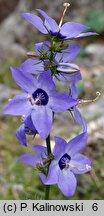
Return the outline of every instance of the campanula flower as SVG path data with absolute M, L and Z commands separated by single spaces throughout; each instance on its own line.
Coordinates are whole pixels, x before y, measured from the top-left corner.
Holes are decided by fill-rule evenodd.
M 37 132 L 35 128 L 31 119 L 31 116 L 30 115 L 24 119 L 22 124 L 21 125 L 17 130 L 16 132 L 16 136 L 19 141 L 22 145 L 27 146 L 26 140 L 26 136 L 29 135 L 35 136 Z
M 71 196 L 75 193 L 77 182 L 77 175 L 86 173 L 90 171 L 92 167 L 89 159 L 80 153 L 81 150 L 85 147 L 87 139 L 87 133 L 83 133 L 70 140 L 68 143 L 63 139 L 59 137 L 55 137 L 55 145 L 52 153 L 54 158 L 51 162 L 49 166 L 49 171 L 47 175 L 47 167 L 49 159 L 47 155 L 47 148 L 42 146 L 38 146 L 38 145 L 32 147 L 35 152 L 35 156 L 32 154 L 25 154 L 21 156 L 18 158 L 18 162 L 22 162 L 40 170 L 39 174 L 42 181 L 45 185 L 50 185 L 57 184 L 59 188 L 65 196 Z
M 67 143 L 64 139 L 57 137 L 55 137 L 55 146 L 53 152 L 53 154 L 54 158 L 49 167 L 49 170 L 48 175 L 44 182 L 46 185 L 50 185 L 57 184 L 59 188 L 65 196 L 73 196 L 74 192 L 75 193 L 77 181 L 77 178 L 76 178 L 78 174 L 83 174 L 88 172 L 91 171 L 91 163 L 89 159 L 80 153 L 81 150 L 85 147 L 87 139 L 87 133 L 82 133 L 71 140 Z
M 24 72 L 18 68 L 12 67 L 11 69 L 12 75 L 16 82 L 22 89 L 24 93 L 16 95 L 9 103 L 5 109 L 4 110 L 4 114 L 6 114 L 18 116 L 26 116 L 31 115 L 31 118 L 34 126 L 41 137 L 45 139 L 48 136 L 52 126 L 53 114 L 53 112 L 62 112 L 77 104 L 77 101 L 71 98 L 68 94 L 57 92 L 56 91 L 56 87 L 51 77 L 51 73 L 49 72 L 45 73 L 41 73 L 38 78 L 33 77 L 32 75 Z
M 93 35 L 97 35 L 96 34 L 95 32 L 87 32 L 83 33 L 83 31 L 85 31 L 89 29 L 90 28 L 82 24 L 75 22 L 69 22 L 65 23 L 61 26 L 57 24 L 55 20 L 46 14 L 43 10 L 39 9 L 36 10 L 41 14 L 42 18 L 43 16 L 44 21 L 38 16 L 32 13 L 22 13 L 21 16 L 27 20 L 30 23 L 38 29 L 41 33 L 45 34 L 49 34 L 53 37 L 56 37 L 60 39 L 71 39 L 84 37 Z

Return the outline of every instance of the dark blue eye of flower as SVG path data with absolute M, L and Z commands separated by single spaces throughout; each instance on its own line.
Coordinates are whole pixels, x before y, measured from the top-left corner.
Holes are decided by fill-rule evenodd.
M 43 89 L 39 88 L 32 94 L 32 96 L 34 100 L 36 105 L 47 105 L 49 98 L 47 94 Z
M 54 32 L 50 30 L 51 37 L 52 36 L 56 36 L 57 34 L 57 32 Z
M 59 32 L 53 32 L 50 30 L 51 37 L 52 36 L 56 36 L 60 39 L 63 39 L 67 37 L 65 36 L 64 36 Z
M 71 159 L 71 157 L 66 153 L 60 158 L 59 162 L 59 166 L 62 171 L 65 167 L 67 169 L 69 167 L 69 163 Z
M 67 36 L 63 36 L 60 32 L 57 34 L 58 38 L 63 39 L 67 38 L 65 37 Z

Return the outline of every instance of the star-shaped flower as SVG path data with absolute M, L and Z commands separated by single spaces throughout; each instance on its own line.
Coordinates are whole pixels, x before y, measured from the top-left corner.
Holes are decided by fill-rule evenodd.
M 55 20 L 46 14 L 43 10 L 39 9 L 36 10 L 41 14 L 42 18 L 43 16 L 44 21 L 38 16 L 34 14 L 30 13 L 22 13 L 21 16 L 27 20 L 30 23 L 34 26 L 41 32 L 44 34 L 51 34 L 49 35 L 54 36 L 60 39 L 68 39 L 79 38 L 92 35 L 96 35 L 98 33 L 93 32 L 89 32 L 83 33 L 81 32 L 88 30 L 88 27 L 82 24 L 75 22 L 68 22 L 64 24 L 61 26 L 58 25 Z
M 92 167 L 91 162 L 88 158 L 81 154 L 80 151 L 85 147 L 87 139 L 87 133 L 82 133 L 71 140 L 67 143 L 64 139 L 57 137 L 55 137 L 55 144 L 54 149 L 52 153 L 54 158 L 50 164 L 49 167 L 49 171 L 47 176 L 47 169 L 46 162 L 48 166 L 48 163 L 49 159 L 47 155 L 47 148 L 42 146 L 33 146 L 33 150 L 35 151 L 35 156 L 32 154 L 26 154 L 19 157 L 18 162 L 22 162 L 40 170 L 39 174 L 42 181 L 45 185 L 50 185 L 57 184 L 59 188 L 65 196 L 71 196 L 75 193 L 77 182 L 77 175 L 86 173 L 90 171 Z
M 31 115 L 31 118 L 34 126 L 41 137 L 45 139 L 49 135 L 52 125 L 53 116 L 53 112 L 62 112 L 77 104 L 77 101 L 71 98 L 68 94 L 57 92 L 56 91 L 56 87 L 52 79 L 51 74 L 50 72 L 45 73 L 41 73 L 38 78 L 36 78 L 29 74 L 25 73 L 21 70 L 18 68 L 12 67 L 11 69 L 12 75 L 16 82 L 22 89 L 24 92 L 23 94 L 19 94 L 17 95 L 12 99 L 4 110 L 4 114 L 14 115 L 19 116 L 23 116 L 28 117 L 26 116 Z
M 78 174 L 83 174 L 87 172 L 91 171 L 91 163 L 89 159 L 80 153 L 81 150 L 85 147 L 87 139 L 87 133 L 82 133 L 71 140 L 67 143 L 64 139 L 57 137 L 55 137 L 55 145 L 53 153 L 54 159 L 51 163 L 49 167 L 49 170 L 48 175 L 44 182 L 46 185 L 50 185 L 57 184 L 59 188 L 65 196 L 73 196 L 74 192 L 75 193 L 77 181 L 77 178 L 76 178 Z

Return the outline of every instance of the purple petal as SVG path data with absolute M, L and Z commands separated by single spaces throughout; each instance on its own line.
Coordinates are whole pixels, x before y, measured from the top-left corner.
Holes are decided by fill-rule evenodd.
M 38 51 L 44 51 L 42 50 L 48 51 L 49 50 L 49 46 L 51 46 L 51 45 L 50 41 L 45 41 L 43 42 L 37 43 L 35 44 L 35 48 L 36 54 L 37 52 L 40 56 L 40 52 Z
M 55 60 L 58 62 L 60 62 L 60 60 L 65 63 L 68 62 L 68 63 L 74 60 L 74 59 L 78 54 L 80 51 L 80 45 L 78 44 L 71 44 L 67 46 L 69 47 L 61 52 L 63 53 L 57 53 L 55 57 Z
M 22 63 L 21 68 L 22 70 L 28 73 L 33 74 L 39 74 L 39 73 L 44 71 L 44 64 L 39 60 L 31 59 L 27 59 L 26 61 Z
M 56 89 L 56 87 L 53 81 L 51 76 L 51 72 L 44 72 L 40 74 L 38 78 L 38 83 L 40 84 L 37 86 L 46 91 L 47 91 L 48 95 L 50 95 L 51 91 L 55 91 Z
M 71 93 L 71 95 L 73 99 L 77 99 L 78 97 L 78 92 L 75 82 L 72 82 L 70 87 Z
M 75 174 L 83 174 L 87 172 L 91 171 L 92 167 L 91 161 L 86 157 L 83 155 L 79 153 L 73 156 L 75 157 L 72 157 L 72 160 L 70 162 L 70 166 L 74 167 L 73 166 L 77 168 L 71 168 L 71 171 Z
M 80 38 L 88 36 L 99 35 L 98 33 L 92 32 L 85 32 L 87 33 L 82 33 L 76 36 L 75 38 Z
M 75 82 L 82 79 L 81 73 L 79 72 L 78 72 L 71 74 L 66 73 L 62 72 L 60 72 L 56 77 L 58 78 L 56 79 L 66 82 Z
M 37 133 L 37 132 L 33 124 L 31 117 L 31 115 L 29 115 L 24 121 L 26 127 L 28 127 L 32 132 Z
M 46 176 L 42 173 L 40 171 L 39 175 L 43 184 L 45 184 L 46 180 Z
M 32 148 L 35 152 L 37 159 L 39 157 L 43 158 L 47 158 L 47 148 L 43 146 L 39 145 L 34 145 L 36 146 L 32 146 Z
M 55 146 L 53 152 L 53 154 L 56 160 L 58 157 L 60 157 L 61 154 L 64 154 L 65 149 L 67 145 L 66 141 L 63 139 L 59 137 L 55 137 L 54 140 L 55 138 Z
M 37 80 L 31 76 L 31 75 L 24 72 L 19 68 L 13 67 L 11 67 L 11 69 L 12 75 L 17 84 L 26 92 L 28 93 L 32 93 L 36 87 L 37 83 Z
M 84 150 L 82 149 L 86 146 L 87 138 L 87 133 L 85 132 L 81 134 L 73 138 L 73 139 L 69 141 L 67 147 L 66 148 L 66 152 L 69 153 L 70 156 L 76 155 L 75 154 L 80 152 L 82 150 Z
M 36 52 L 36 54 L 37 52 L 39 56 L 40 54 L 39 50 L 43 50 L 43 43 L 45 42 L 39 42 L 41 43 L 36 43 L 34 47 L 34 48 Z
M 50 165 L 49 168 L 48 176 L 47 177 L 45 183 L 47 185 L 57 184 L 58 183 L 58 179 L 60 170 L 59 168 L 58 161 L 54 160 L 53 160 Z
M 60 171 L 60 172 L 58 184 L 59 189 L 61 190 L 65 197 L 66 196 L 73 196 L 75 192 L 76 188 L 76 186 L 77 182 L 74 174 L 68 170 L 64 170 Z
M 41 20 L 42 19 L 37 16 L 37 15 L 30 13 L 22 13 L 21 16 L 34 26 L 41 32 L 45 34 L 47 34 L 48 33 L 45 27 L 44 26 L 43 21 Z
M 44 106 L 42 106 L 35 110 L 33 110 L 31 115 L 33 123 L 40 136 L 44 139 L 46 139 L 48 136 L 50 132 L 52 125 L 52 118 L 53 118 L 52 114 L 52 110 Z
M 73 99 L 68 95 L 64 93 L 54 92 L 56 93 L 54 93 L 51 95 L 49 103 L 51 108 L 53 111 L 54 112 L 62 112 L 69 109 L 70 108 L 76 105 L 77 105 L 77 101 Z
M 45 25 L 49 32 L 50 31 L 54 33 L 60 32 L 59 31 L 59 27 L 55 20 L 53 19 L 49 16 L 42 10 L 41 9 L 37 9 L 38 12 L 44 17 L 45 21 L 44 25 Z
M 74 111 L 74 115 L 76 122 L 80 124 L 83 128 L 83 132 L 87 132 L 87 125 L 85 121 L 82 117 L 80 112 L 79 111 L 75 106 L 73 109 Z
M 60 32 L 64 37 L 65 35 L 67 39 L 71 39 L 76 37 L 83 31 L 87 30 L 88 28 L 88 27 L 79 23 L 72 22 L 68 22 L 64 24 L 61 28 Z
M 9 103 L 4 110 L 3 113 L 6 114 L 18 116 L 26 115 L 30 114 L 31 109 L 31 105 L 29 101 L 27 99 L 27 94 L 23 93 L 25 94 L 19 94 L 14 97 Z
M 63 57 L 62 61 L 63 59 L 63 62 L 69 62 L 73 61 L 76 56 L 77 56 L 80 51 L 80 45 L 78 44 L 70 44 L 66 50 L 63 50 L 63 55 L 64 53 Z
M 17 130 L 16 132 L 16 136 L 19 141 L 22 145 L 27 146 L 26 139 L 26 137 L 24 125 L 23 123 Z
M 25 154 L 21 156 L 20 156 L 17 161 L 18 162 L 22 162 L 35 168 L 36 168 L 36 166 L 38 162 L 35 158 L 35 156 L 31 154 Z
M 57 68 L 57 72 L 58 71 L 61 73 L 65 73 L 70 75 L 71 74 L 72 75 L 73 73 L 73 75 L 80 71 L 79 67 L 75 64 L 70 63 L 66 63 L 62 62 L 63 63 L 59 63 Z

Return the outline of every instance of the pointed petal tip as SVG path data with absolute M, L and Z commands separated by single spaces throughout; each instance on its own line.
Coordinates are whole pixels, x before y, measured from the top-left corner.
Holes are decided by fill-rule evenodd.
M 41 9 L 39 8 L 35 9 L 38 11 L 41 11 Z
M 16 131 L 16 137 L 21 145 L 27 147 L 27 144 L 25 139 L 18 138 L 20 137 L 18 135 Z
M 14 69 L 15 69 L 18 67 L 10 66 L 11 73 Z
M 3 115 L 7 115 L 8 114 L 6 110 L 6 108 L 4 108 L 4 110 L 2 112 Z
M 20 16 L 24 18 L 25 18 L 25 15 L 29 15 L 29 13 L 27 12 L 23 12 L 19 14 L 21 15 Z
M 44 25 L 43 26 L 43 22 L 41 18 L 33 13 L 21 13 L 21 16 L 30 23 L 41 32 L 44 34 L 48 34 L 48 33 Z
M 23 72 L 21 69 L 21 68 L 14 66 L 10 66 L 10 71 L 11 69 L 12 74 L 17 71 L 18 71 L 21 72 L 19 71 Z

